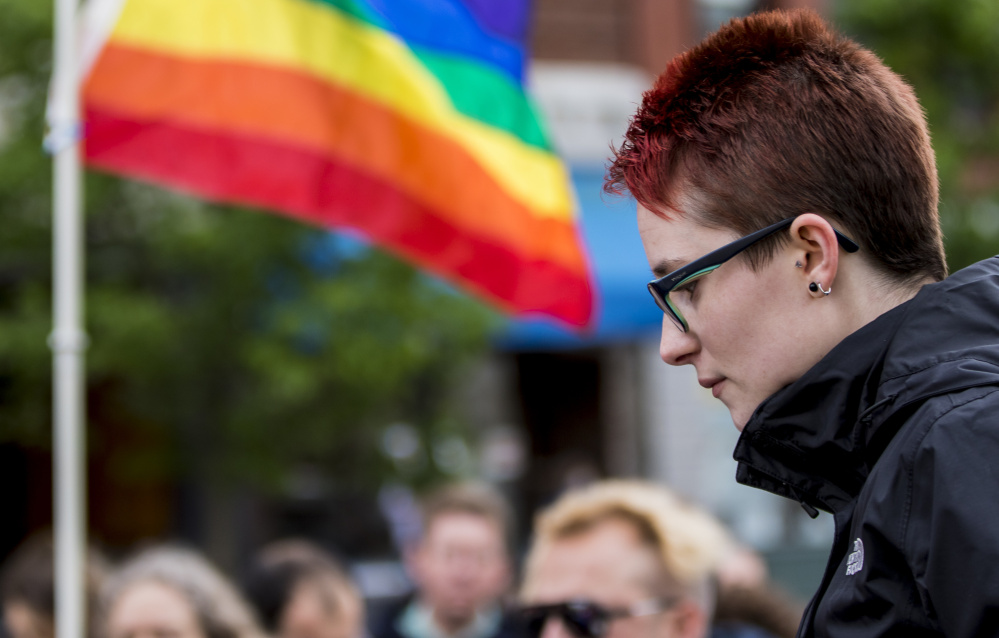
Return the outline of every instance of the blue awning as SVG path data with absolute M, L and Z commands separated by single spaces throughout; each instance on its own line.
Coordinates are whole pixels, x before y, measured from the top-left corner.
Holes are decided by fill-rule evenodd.
M 634 199 L 607 195 L 602 192 L 604 173 L 603 169 L 573 167 L 572 178 L 579 201 L 583 236 L 588 248 L 597 283 L 598 308 L 595 328 L 589 335 L 580 335 L 548 319 L 512 319 L 496 339 L 497 347 L 510 350 L 534 350 L 579 348 L 658 336 L 661 327 L 662 314 L 649 295 L 645 285 L 652 278 L 637 229 Z

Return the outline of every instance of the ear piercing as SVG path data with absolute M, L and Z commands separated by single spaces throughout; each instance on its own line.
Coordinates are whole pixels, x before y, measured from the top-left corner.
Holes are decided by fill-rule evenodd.
M 811 282 L 808 287 L 809 291 L 813 293 L 821 291 L 827 297 L 831 292 L 831 287 L 827 290 L 822 287 L 821 282 Z
M 828 296 L 831 292 L 831 287 L 827 290 L 823 288 L 821 282 L 817 282 L 813 281 L 808 286 L 809 291 L 812 293 L 816 293 L 821 291 L 823 295 Z M 795 268 L 802 268 L 803 266 L 800 261 L 795 261 Z

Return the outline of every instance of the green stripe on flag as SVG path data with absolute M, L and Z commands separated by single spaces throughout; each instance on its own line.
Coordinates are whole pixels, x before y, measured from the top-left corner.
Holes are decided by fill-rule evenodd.
M 535 106 L 518 84 L 511 81 L 505 75 L 490 70 L 482 65 L 452 56 L 440 55 L 424 49 L 413 49 L 416 56 L 440 81 L 459 112 L 514 135 L 528 145 L 551 151 L 548 135 Z
M 509 133 L 529 145 L 545 150 L 552 150 L 548 133 L 535 106 L 519 84 L 503 74 L 473 60 L 450 54 L 438 53 L 428 48 L 412 46 L 407 43 L 414 55 L 441 83 L 458 112 Z M 379 29 L 388 30 L 385 21 L 362 0 L 312 0 L 328 6 L 359 22 Z

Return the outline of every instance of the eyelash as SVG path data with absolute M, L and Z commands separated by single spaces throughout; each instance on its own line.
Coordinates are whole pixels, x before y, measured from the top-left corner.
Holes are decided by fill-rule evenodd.
M 675 292 L 685 293 L 692 297 L 697 287 L 698 282 L 699 278 L 687 282 L 676 288 L 673 288 Z

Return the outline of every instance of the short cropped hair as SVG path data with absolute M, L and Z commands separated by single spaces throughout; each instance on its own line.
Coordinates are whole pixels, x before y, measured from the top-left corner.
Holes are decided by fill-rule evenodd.
M 609 167 L 605 191 L 618 194 L 628 191 L 643 205 L 666 219 L 679 208 L 681 196 L 693 204 L 695 221 L 708 227 L 733 229 L 742 236 L 793 215 L 813 212 L 835 222 L 856 241 L 886 281 L 903 286 L 928 277 L 941 281 L 947 273 L 938 214 L 938 182 L 935 159 L 923 112 L 911 87 L 870 51 L 832 31 L 817 14 L 808 10 L 764 12 L 730 21 L 698 45 L 674 58 L 647 93 Z M 779 233 L 746 253 L 753 268 L 765 264 L 787 236 Z
M 505 546 L 509 547 L 512 530 L 512 513 L 506 500 L 497 490 L 486 484 L 469 482 L 450 484 L 437 488 L 422 499 L 421 510 L 424 533 L 428 530 L 436 519 L 447 514 L 469 514 L 483 518 L 496 525 L 501 533 Z
M 541 554 L 549 544 L 585 533 L 602 523 L 612 520 L 622 520 L 632 524 L 646 546 L 653 550 L 660 560 L 660 566 L 668 581 L 676 584 L 684 594 L 698 602 L 710 617 L 714 602 L 714 577 L 721 563 L 734 547 L 734 542 L 719 522 L 708 513 L 683 500 L 664 486 L 644 481 L 632 480 L 604 480 L 567 493 L 536 516 L 533 541 L 525 563 L 525 583 L 532 582 Z
M 170 545 L 152 547 L 141 552 L 126 562 L 109 577 L 102 590 L 100 607 L 102 632 L 106 637 L 108 615 L 116 601 L 132 586 L 140 583 L 153 582 L 167 586 L 177 591 L 191 606 L 206 638 L 267 638 L 249 606 L 231 583 L 200 554 L 190 549 Z

